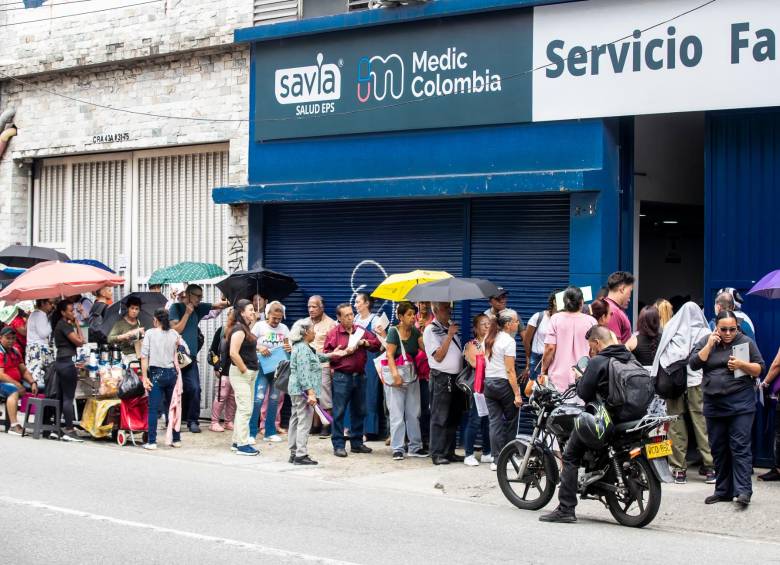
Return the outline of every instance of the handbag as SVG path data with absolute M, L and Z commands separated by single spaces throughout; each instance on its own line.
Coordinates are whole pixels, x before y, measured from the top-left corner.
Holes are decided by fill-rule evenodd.
M 456 377 L 455 382 L 457 387 L 465 393 L 470 395 L 475 392 L 475 388 L 476 370 L 467 363 L 466 364 Z
M 665 369 L 659 365 L 655 383 L 655 391 L 661 398 L 668 399 L 675 399 L 680 397 L 687 389 L 687 360 L 683 359 L 672 364 Z
M 185 368 L 189 366 L 193 361 L 191 356 L 187 353 L 185 348 L 180 338 L 177 347 L 176 356 L 178 363 L 178 367 L 180 370 Z
M 417 378 L 414 361 L 407 354 L 404 347 L 403 342 L 396 328 L 392 328 L 398 334 L 401 351 L 401 356 L 396 361 L 396 368 L 403 384 L 408 384 L 414 382 Z M 386 385 L 391 386 L 395 383 L 394 378 L 388 364 L 387 353 L 385 352 L 374 360 L 375 366 L 380 379 Z
M 290 361 L 285 359 L 285 360 L 280 361 L 275 370 L 273 386 L 278 390 L 286 394 L 289 394 L 288 385 L 291 372 Z

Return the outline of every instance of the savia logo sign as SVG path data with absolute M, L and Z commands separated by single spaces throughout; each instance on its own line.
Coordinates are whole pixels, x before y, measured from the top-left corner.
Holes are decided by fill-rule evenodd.
M 384 101 L 389 91 L 393 99 L 399 100 L 404 94 L 405 70 L 403 59 L 397 54 L 392 54 L 385 57 L 377 55 L 370 57 L 362 57 L 358 64 L 357 89 L 357 97 L 360 103 L 365 103 L 372 97 L 378 101 Z
M 275 71 L 275 96 L 278 104 L 304 104 L 308 107 L 300 107 L 296 109 L 298 115 L 309 113 L 320 113 L 320 111 L 332 111 L 333 104 L 308 106 L 309 104 L 337 100 L 341 99 L 341 71 L 338 65 L 331 63 L 324 64 L 324 53 L 318 53 L 316 57 L 316 65 L 279 69 Z

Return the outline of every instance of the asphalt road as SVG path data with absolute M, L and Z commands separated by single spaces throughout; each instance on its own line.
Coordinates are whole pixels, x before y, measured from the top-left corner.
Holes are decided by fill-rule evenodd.
M 617 526 L 605 512 L 602 520 L 587 518 L 574 525 L 551 525 L 538 522 L 538 513 L 518 511 L 509 505 L 501 506 L 411 491 L 396 483 L 393 488 L 323 478 L 269 467 L 261 458 L 219 457 L 212 462 L 168 457 L 129 448 L 122 449 L 87 443 L 77 445 L 0 435 L 0 479 L 4 487 L 0 496 L 4 535 L 4 562 L 22 565 L 49 562 L 60 564 L 123 563 L 330 563 L 578 563 L 780 563 L 780 542 L 752 539 L 747 531 L 735 536 L 651 528 L 638 530 Z

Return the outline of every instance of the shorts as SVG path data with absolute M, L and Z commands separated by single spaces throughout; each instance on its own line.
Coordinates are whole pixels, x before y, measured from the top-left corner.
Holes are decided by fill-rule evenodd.
M 7 398 L 19 391 L 17 386 L 10 383 L 4 382 L 0 384 L 0 396 Z

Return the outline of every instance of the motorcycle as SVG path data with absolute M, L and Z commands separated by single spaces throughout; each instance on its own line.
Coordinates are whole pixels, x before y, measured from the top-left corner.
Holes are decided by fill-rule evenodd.
M 667 437 L 669 423 L 678 417 L 648 414 L 637 420 L 616 424 L 611 438 L 601 450 L 586 452 L 579 470 L 577 491 L 581 499 L 599 500 L 607 508 L 618 523 L 631 527 L 643 527 L 651 523 L 659 509 L 661 501 L 661 482 L 673 482 L 667 459 L 671 452 L 671 442 Z M 552 498 L 559 480 L 559 464 L 566 443 L 574 430 L 576 418 L 586 407 L 566 402 L 577 397 L 574 384 L 562 393 L 545 385 L 535 384 L 529 403 L 536 420 L 531 436 L 520 434 L 503 448 L 497 460 L 498 482 L 505 497 L 518 508 L 526 510 L 539 510 L 548 504 Z M 574 369 L 583 373 L 587 361 L 583 359 Z

